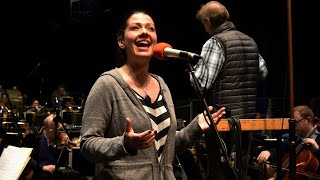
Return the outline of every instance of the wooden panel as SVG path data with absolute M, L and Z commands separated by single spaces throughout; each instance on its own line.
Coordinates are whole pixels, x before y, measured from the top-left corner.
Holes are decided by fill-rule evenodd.
M 289 118 L 269 118 L 267 119 L 240 119 L 241 126 L 241 130 L 244 131 L 266 130 L 274 130 L 289 129 Z M 229 131 L 230 129 L 229 123 L 228 123 L 227 119 L 223 119 L 218 123 L 217 128 L 217 130 L 220 131 Z

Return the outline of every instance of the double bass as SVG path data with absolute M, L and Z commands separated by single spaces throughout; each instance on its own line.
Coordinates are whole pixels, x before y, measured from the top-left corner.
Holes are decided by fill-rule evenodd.
M 316 175 L 319 165 L 319 160 L 313 155 L 311 151 L 306 148 L 304 148 L 302 143 L 300 143 L 296 148 L 296 179 L 299 180 L 320 179 L 320 175 Z M 282 170 L 283 168 L 282 175 L 282 179 L 285 180 L 289 180 L 289 157 L 287 154 L 282 160 Z M 319 123 L 317 123 L 309 132 L 306 136 L 305 138 L 310 138 L 314 133 L 317 129 L 319 125 Z

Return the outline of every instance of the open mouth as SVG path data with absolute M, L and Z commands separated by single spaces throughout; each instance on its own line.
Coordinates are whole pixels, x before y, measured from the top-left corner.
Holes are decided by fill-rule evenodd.
M 138 41 L 134 44 L 138 47 L 149 47 L 150 46 L 150 42 L 148 41 Z

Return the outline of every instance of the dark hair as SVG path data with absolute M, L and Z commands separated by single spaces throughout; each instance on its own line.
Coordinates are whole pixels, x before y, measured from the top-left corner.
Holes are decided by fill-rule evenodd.
M 33 102 L 38 101 L 40 104 L 40 102 L 39 98 L 33 98 L 31 103 L 35 103 Z
M 143 9 L 132 9 L 128 11 L 122 20 L 120 24 L 119 29 L 117 33 L 117 41 L 124 38 L 125 29 L 127 28 L 128 24 L 128 20 L 132 15 L 141 13 L 144 14 L 148 15 L 151 17 L 150 13 Z M 120 48 L 121 47 L 117 47 L 116 54 L 114 58 L 115 58 L 115 63 L 117 67 L 119 67 L 125 64 L 127 56 L 125 50 Z
M 131 10 L 125 15 L 120 24 L 120 25 L 117 35 L 117 41 L 119 38 L 123 38 L 125 30 L 128 25 L 128 20 L 132 15 L 141 13 L 144 14 L 151 16 L 146 10 L 142 9 L 133 9 Z

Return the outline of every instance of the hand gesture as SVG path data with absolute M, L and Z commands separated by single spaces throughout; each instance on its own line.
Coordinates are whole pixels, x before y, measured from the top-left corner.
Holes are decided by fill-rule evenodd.
M 129 118 L 127 118 L 127 124 L 125 133 L 124 138 L 125 149 L 132 152 L 133 151 L 137 151 L 138 149 L 142 149 L 150 147 L 154 141 L 157 131 L 155 130 L 148 130 L 141 133 L 135 133 L 132 127 L 132 120 Z
M 210 121 L 208 117 L 207 118 L 207 114 L 205 110 L 200 116 L 199 114 L 198 123 L 199 125 L 202 130 L 205 131 L 209 129 Z M 226 114 L 225 109 L 224 107 L 220 108 L 219 110 L 212 114 L 211 115 L 215 124 L 218 124 L 219 122 L 225 114 Z M 213 108 L 214 107 L 210 106 L 208 108 L 210 112 L 211 110 L 212 112 Z

